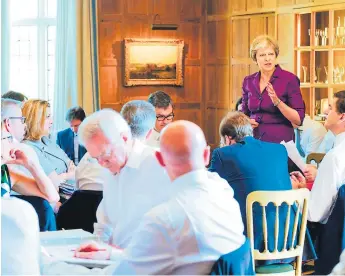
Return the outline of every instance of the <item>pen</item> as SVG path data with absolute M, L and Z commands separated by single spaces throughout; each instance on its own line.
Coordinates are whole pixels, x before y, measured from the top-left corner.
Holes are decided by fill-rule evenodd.
M 107 251 L 107 249 L 99 249 L 98 250 L 94 250 L 82 251 L 79 252 L 92 252 L 103 251 Z M 72 249 L 69 251 L 76 251 L 76 249 Z

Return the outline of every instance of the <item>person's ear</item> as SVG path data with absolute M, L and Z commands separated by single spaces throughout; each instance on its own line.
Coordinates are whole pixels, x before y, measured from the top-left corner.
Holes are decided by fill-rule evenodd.
M 231 141 L 232 141 L 232 137 L 225 135 L 225 145 L 228 146 L 232 144 Z
M 150 137 L 152 133 L 153 129 L 150 129 L 145 138 L 145 140 L 148 140 Z
M 127 133 L 120 133 L 121 138 L 125 141 L 123 142 L 127 142 L 128 138 L 128 137 Z
M 204 150 L 203 155 L 205 167 L 206 166 L 209 164 L 210 160 L 210 146 L 207 146 Z
M 160 151 L 156 151 L 155 154 L 156 158 L 158 162 L 162 167 L 166 167 L 164 160 Z
M 11 130 L 10 121 L 9 119 L 5 119 L 4 121 L 4 125 L 7 132 L 10 133 L 11 133 L 10 128 Z

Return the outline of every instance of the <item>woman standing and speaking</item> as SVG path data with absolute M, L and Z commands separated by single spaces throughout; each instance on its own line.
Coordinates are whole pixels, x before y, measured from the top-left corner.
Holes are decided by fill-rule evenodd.
M 293 124 L 299 126 L 302 124 L 305 114 L 305 107 L 299 86 L 300 82 L 296 75 L 282 69 L 276 62 L 279 52 L 279 46 L 273 39 L 266 35 L 255 38 L 250 47 L 250 56 L 259 67 L 260 71 L 246 77 L 243 82 L 242 93 L 243 100 L 242 103 L 242 110 L 246 115 L 250 117 L 252 126 L 254 130 L 254 137 L 263 141 L 278 143 L 284 140 L 287 142 L 294 139 L 294 131 Z

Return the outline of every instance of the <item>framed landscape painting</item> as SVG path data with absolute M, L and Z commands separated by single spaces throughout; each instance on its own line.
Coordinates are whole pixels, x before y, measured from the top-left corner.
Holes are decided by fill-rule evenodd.
M 132 39 L 125 39 L 124 43 L 125 49 L 125 69 L 124 84 L 125 86 L 148 85 L 168 85 L 183 86 L 183 50 L 184 44 L 183 40 L 170 39 L 168 40 L 154 40 Z

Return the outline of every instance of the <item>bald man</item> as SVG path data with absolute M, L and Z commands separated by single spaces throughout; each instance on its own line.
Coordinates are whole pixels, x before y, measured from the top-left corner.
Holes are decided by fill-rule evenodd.
M 233 195 L 233 191 L 226 181 L 222 179 L 215 173 L 208 172 L 204 167 L 209 161 L 210 151 L 206 144 L 205 138 L 201 129 L 193 123 L 186 121 L 178 121 L 168 125 L 161 134 L 160 145 L 161 151 L 155 154 L 161 166 L 165 167 L 173 185 L 173 192 L 170 200 L 155 207 L 146 213 L 128 246 L 122 253 L 109 247 L 95 243 L 86 247 L 81 246 L 76 252 L 76 256 L 81 258 L 108 259 L 114 260 L 115 264 L 102 271 L 90 271 L 90 274 L 102 273 L 115 275 L 120 274 L 191 274 L 196 275 L 209 274 L 213 265 L 220 256 L 238 249 L 246 241 L 243 232 L 244 228 L 241 217 L 239 206 Z M 49 274 L 46 269 L 43 274 Z M 73 272 L 73 267 L 68 271 Z

